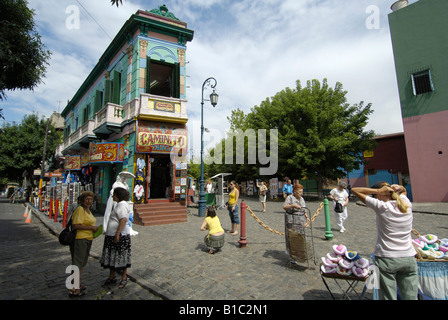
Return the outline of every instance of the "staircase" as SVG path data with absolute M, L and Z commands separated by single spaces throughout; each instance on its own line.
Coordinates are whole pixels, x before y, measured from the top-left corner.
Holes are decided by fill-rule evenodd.
M 134 221 L 133 223 L 144 226 L 149 226 L 167 224 L 187 222 L 187 209 L 185 205 L 178 202 L 173 202 L 165 201 L 161 200 L 160 202 L 152 202 L 144 204 L 134 204 Z

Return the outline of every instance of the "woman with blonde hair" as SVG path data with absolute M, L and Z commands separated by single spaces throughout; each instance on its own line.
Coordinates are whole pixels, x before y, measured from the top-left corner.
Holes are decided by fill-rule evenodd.
M 229 184 L 229 200 L 226 207 L 228 210 L 231 221 L 232 226 L 230 231 L 231 235 L 237 235 L 238 233 L 239 220 L 238 205 L 239 195 L 239 191 L 237 188 L 237 184 L 233 179 Z
M 416 252 L 412 244 L 411 232 L 413 219 L 412 206 L 410 201 L 407 197 L 406 189 L 402 186 L 396 184 L 390 185 L 387 182 L 377 183 L 377 188 L 352 188 L 353 194 L 376 213 L 377 236 L 377 240 L 374 251 L 375 259 L 375 263 L 380 272 L 380 299 L 389 300 L 397 300 L 397 285 L 404 300 L 416 300 L 418 292 L 418 270 L 415 258 Z

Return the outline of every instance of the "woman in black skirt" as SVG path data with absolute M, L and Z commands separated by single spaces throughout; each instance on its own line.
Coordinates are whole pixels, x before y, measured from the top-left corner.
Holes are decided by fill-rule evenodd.
M 130 230 L 128 222 L 130 211 L 128 202 L 129 200 L 129 193 L 126 189 L 118 187 L 113 190 L 113 200 L 116 202 L 111 213 L 106 232 L 105 237 L 102 255 L 100 262 L 102 267 L 110 269 L 109 277 L 103 285 L 110 285 L 116 283 L 116 272 L 122 272 L 122 277 L 119 284 L 119 288 L 124 288 L 126 285 L 128 280 L 127 275 L 127 270 L 131 265 L 131 247 Z

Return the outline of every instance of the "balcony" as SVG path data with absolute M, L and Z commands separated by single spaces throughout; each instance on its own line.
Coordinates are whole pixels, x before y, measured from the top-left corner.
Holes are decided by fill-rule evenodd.
M 56 148 L 56 154 L 62 154 L 66 153 L 71 149 L 76 149 L 87 148 L 90 141 L 94 139 L 99 139 L 106 140 L 112 134 L 120 133 L 127 124 L 137 119 L 151 121 L 186 124 L 188 120 L 187 111 L 187 101 L 174 98 L 160 96 L 147 94 L 141 94 L 140 99 L 135 99 L 127 103 L 123 106 L 111 103 L 108 103 L 95 114 L 95 119 L 90 119 L 86 122 L 68 137 Z
M 167 97 L 147 94 L 141 94 L 140 98 L 140 102 L 138 114 L 136 115 L 138 119 L 143 120 L 155 121 L 162 122 L 167 122 L 185 124 L 188 122 L 187 109 L 187 101 L 174 98 Z
M 113 133 L 117 133 L 121 132 L 122 127 L 122 123 L 124 119 L 125 107 L 111 103 L 107 103 L 101 110 L 96 113 L 95 118 L 95 127 L 93 131 L 96 136 L 101 139 L 106 139 L 109 135 Z
M 95 127 L 95 120 L 91 119 L 84 123 L 81 127 L 64 140 L 63 143 L 58 146 L 56 150 L 56 154 L 63 154 L 70 149 L 76 149 L 85 148 L 88 144 L 90 140 L 96 138 L 96 137 L 93 131 Z

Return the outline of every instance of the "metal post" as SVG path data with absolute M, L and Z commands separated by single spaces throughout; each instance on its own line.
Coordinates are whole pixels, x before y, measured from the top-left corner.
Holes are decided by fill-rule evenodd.
M 202 92 L 201 113 L 201 167 L 201 171 L 200 188 L 198 206 L 199 204 L 199 217 L 204 217 L 205 215 L 206 204 L 204 186 L 204 171 L 203 152 L 204 154 L 203 145 L 203 136 L 204 132 L 203 119 L 203 104 L 204 106 L 203 97 L 203 89 Z
M 204 160 L 203 162 L 204 146 L 203 138 L 204 132 L 203 116 L 204 96 L 204 91 L 205 85 L 210 83 L 211 80 L 214 80 L 214 85 L 211 85 L 212 89 L 216 87 L 217 83 L 216 79 L 215 79 L 211 77 L 207 79 L 203 83 L 202 87 L 201 110 L 201 173 L 200 186 L 199 199 L 198 203 L 199 207 L 198 213 L 199 217 L 204 217 L 205 215 L 206 207 L 206 203 L 204 187 Z
M 59 210 L 59 201 L 56 197 L 55 203 L 54 218 L 54 222 L 57 222 L 58 218 Z
M 240 223 L 241 227 L 240 234 L 239 246 L 240 248 L 244 248 L 247 246 L 248 240 L 247 242 L 246 231 L 246 221 L 245 217 L 246 207 L 247 207 L 244 200 L 241 203 L 241 208 Z
M 66 199 L 64 202 L 63 220 L 62 223 L 63 228 L 67 227 L 66 226 L 67 213 L 68 207 L 68 202 Z
M 333 235 L 331 229 L 330 215 L 329 208 L 329 203 L 328 199 L 325 198 L 323 202 L 324 203 L 325 219 L 326 228 L 325 237 L 327 240 L 331 240 L 333 239 Z
M 45 162 L 47 145 L 48 133 L 50 122 L 50 118 L 48 118 L 46 125 L 44 143 L 44 147 L 42 156 L 41 173 L 39 185 L 39 210 L 41 211 L 43 210 L 42 203 L 42 191 L 44 178 L 45 172 Z

